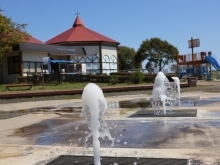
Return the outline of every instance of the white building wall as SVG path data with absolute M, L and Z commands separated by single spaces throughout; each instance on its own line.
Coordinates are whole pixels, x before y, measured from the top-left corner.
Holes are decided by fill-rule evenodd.
M 86 52 L 86 56 L 84 56 L 85 60 L 87 57 L 87 56 L 97 54 L 97 55 L 100 59 L 99 48 L 99 46 L 98 45 L 96 46 L 81 46 L 81 49 L 83 47 L 84 48 Z M 70 55 L 70 59 L 71 59 L 75 56 L 77 55 Z
M 98 45 L 96 46 L 83 46 L 85 50 L 87 55 L 98 54 L 99 54 L 99 46 Z
M 102 46 L 102 56 L 107 55 L 110 57 L 113 55 L 117 58 L 117 51 L 116 47 Z
M 106 65 L 106 62 L 105 64 L 103 59 L 102 63 L 103 69 L 103 73 L 111 74 L 109 73 L 114 72 L 116 72 L 118 70 L 117 65 L 118 67 L 117 63 L 118 61 L 117 52 L 117 48 L 115 47 L 106 46 L 102 46 L 102 56 L 103 58 L 106 54 L 111 60 L 112 56 L 115 56 L 116 58 L 116 64 L 114 65 L 111 64 L 109 67 L 109 65 Z M 109 70 L 110 71 L 105 71 L 105 69 L 108 70 L 109 68 L 110 67 L 111 71 Z
M 41 62 L 42 62 L 43 57 L 47 57 L 49 55 L 46 53 L 32 52 L 22 52 L 22 60 L 25 61 Z

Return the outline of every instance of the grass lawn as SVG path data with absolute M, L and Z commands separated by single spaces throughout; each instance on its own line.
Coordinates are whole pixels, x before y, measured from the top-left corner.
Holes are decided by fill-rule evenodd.
M 12 93 L 27 92 L 36 91 L 40 91 L 59 90 L 67 90 L 82 89 L 89 83 L 64 83 L 60 84 L 47 84 L 43 86 L 37 85 L 33 87 L 33 90 L 29 90 L 28 88 L 30 87 L 18 87 L 20 88 L 14 87 L 10 89 L 12 90 L 8 91 L 5 91 L 5 87 L 2 85 L 0 85 L 0 93 L 8 93 L 8 94 Z M 81 94 L 78 94 L 74 95 L 59 95 L 51 96 L 39 97 L 23 98 L 4 99 L 0 99 L 0 104 L 6 104 L 22 102 L 33 101 L 53 100 L 57 100 L 74 99 L 81 99 Z M 146 94 L 151 94 L 152 91 L 150 90 L 141 90 L 139 91 L 132 91 L 116 92 L 104 93 L 104 96 L 107 97 L 116 97 L 122 95 L 127 95 Z M 120 86 L 137 85 L 151 85 L 153 84 L 146 83 L 136 84 L 132 84 L 124 83 L 112 85 L 111 83 L 95 83 L 99 86 L 102 87 L 116 87 Z
M 29 90 L 29 87 L 11 87 L 9 91 L 6 91 L 4 86 L 1 83 L 0 88 L 0 92 L 8 93 L 13 92 L 22 92 L 27 91 L 25 92 L 33 91 L 37 91 L 60 90 L 71 90 L 78 89 L 82 89 L 89 83 L 63 83 L 59 84 L 49 84 L 39 85 L 35 85 L 32 90 Z M 153 84 L 147 83 L 135 84 L 121 83 L 113 85 L 110 83 L 95 83 L 102 88 L 103 87 L 113 87 L 124 86 L 141 85 L 151 85 Z

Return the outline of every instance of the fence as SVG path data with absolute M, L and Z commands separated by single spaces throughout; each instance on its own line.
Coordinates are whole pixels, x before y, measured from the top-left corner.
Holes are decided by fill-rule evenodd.
M 61 73 L 59 72 L 47 74 L 48 73 L 41 73 L 27 72 L 27 77 L 23 77 L 21 78 L 26 78 L 27 83 L 33 83 L 37 85 L 37 84 L 48 83 L 54 83 L 71 82 L 75 82 L 73 83 L 80 82 L 94 82 L 109 83 L 112 75 L 117 75 L 119 83 L 129 83 L 132 73 L 128 72 L 123 72 L 111 73 L 111 75 L 104 75 L 106 74 L 96 75 L 87 74 L 73 73 Z M 156 76 L 156 74 L 145 74 L 144 78 L 144 82 L 154 82 L 154 80 Z M 172 75 L 166 74 L 168 75 L 166 75 L 170 82 L 174 80 L 170 77 L 176 76 L 172 74 Z

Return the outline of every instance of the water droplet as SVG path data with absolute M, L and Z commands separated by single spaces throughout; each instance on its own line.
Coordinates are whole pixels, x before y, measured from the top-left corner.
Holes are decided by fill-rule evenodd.
M 122 137 L 122 134 L 119 135 Z
M 79 125 L 78 124 L 75 128 L 75 130 L 78 130 Z
M 118 163 L 114 162 L 113 165 L 118 165 Z
M 118 138 L 117 142 L 119 143 L 120 141 Z
M 127 145 L 127 142 L 124 142 L 124 145 Z
M 137 162 L 134 162 L 134 165 L 137 165 Z
M 78 141 L 81 141 L 81 138 L 79 138 Z

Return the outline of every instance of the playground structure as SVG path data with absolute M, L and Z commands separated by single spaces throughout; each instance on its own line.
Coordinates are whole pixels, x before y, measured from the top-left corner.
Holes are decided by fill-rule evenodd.
M 212 52 L 210 51 L 208 52 L 202 52 L 193 54 L 179 55 L 177 57 L 177 66 L 180 79 L 181 78 L 186 75 L 189 76 L 197 77 L 199 79 L 208 79 L 215 78 L 213 77 L 212 76 L 212 67 L 216 69 L 216 71 L 220 71 L 220 66 L 216 59 L 212 56 Z M 216 78 L 218 79 L 218 73 L 215 77 Z

